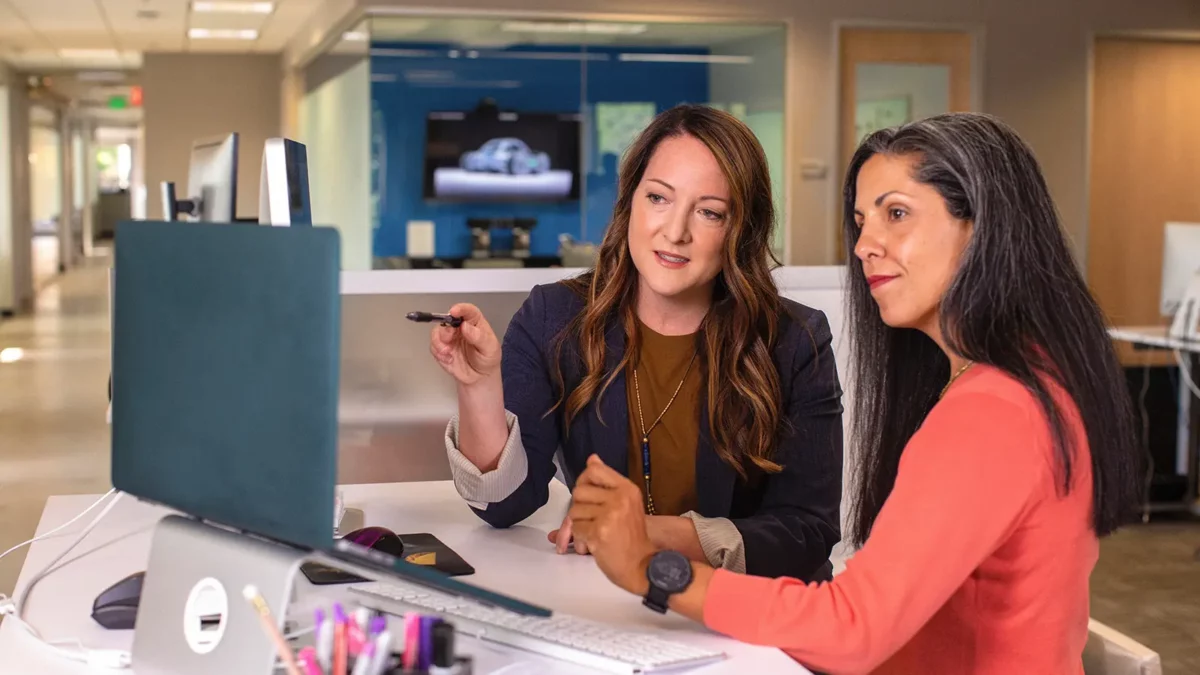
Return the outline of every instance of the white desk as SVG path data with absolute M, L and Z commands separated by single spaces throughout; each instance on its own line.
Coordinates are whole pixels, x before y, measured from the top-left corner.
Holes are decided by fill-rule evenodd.
M 545 535 L 560 524 L 570 496 L 563 485 L 552 482 L 550 503 L 525 522 L 508 530 L 492 530 L 468 509 L 449 482 L 433 482 L 345 486 L 346 506 L 363 509 L 367 525 L 381 525 L 398 532 L 432 532 L 474 566 L 478 573 L 462 580 L 561 611 L 637 630 L 651 630 L 676 640 L 720 649 L 732 657 L 723 663 L 692 672 L 710 675 L 743 673 L 802 674 L 810 673 L 778 650 L 742 644 L 717 635 L 677 615 L 660 616 L 642 607 L 639 600 L 608 583 L 589 556 L 556 556 Z M 77 638 L 90 648 L 130 649 L 133 631 L 107 631 L 90 619 L 91 602 L 100 592 L 122 577 L 145 568 L 154 523 L 168 512 L 125 497 L 71 556 L 87 555 L 43 580 L 29 599 L 26 617 L 47 639 Z M 0 672 L 74 675 L 91 672 L 81 664 L 60 658 L 11 622 L 0 624 Z M 525 664 L 505 671 L 505 675 L 594 672 L 557 661 L 464 638 L 460 648 L 475 657 L 477 675 L 483 675 L 511 664 Z M 33 545 L 16 584 L 18 589 L 65 548 L 91 516 L 87 516 L 67 533 Z M 95 495 L 50 497 L 39 525 L 39 535 L 68 520 L 97 499 Z M 314 588 L 301 578 L 301 605 Z
M 1188 477 L 1188 489 L 1184 509 L 1200 514 L 1200 503 L 1196 502 L 1197 492 L 1200 487 L 1200 478 L 1197 474 L 1198 463 L 1191 455 L 1200 451 L 1192 422 L 1192 412 L 1193 394 L 1182 374 L 1179 380 L 1176 455 L 1175 473 Z M 1184 366 L 1191 369 L 1193 380 L 1196 376 L 1195 355 L 1200 353 L 1200 342 L 1173 338 L 1168 335 L 1168 326 L 1134 326 L 1130 327 L 1117 327 L 1109 329 L 1109 336 L 1115 340 L 1161 349 L 1176 351 L 1184 354 Z

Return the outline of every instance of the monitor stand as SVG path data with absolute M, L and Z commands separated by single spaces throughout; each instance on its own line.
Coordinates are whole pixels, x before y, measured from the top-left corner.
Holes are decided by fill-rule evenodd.
M 269 675 L 276 672 L 276 649 L 242 590 L 251 583 L 258 588 L 281 631 L 301 563 L 306 559 L 306 552 L 176 515 L 168 515 L 156 525 L 135 628 L 132 653 L 133 669 L 140 675 L 210 675 L 214 673 Z
M 1192 277 L 1176 312 L 1168 334 L 1172 338 L 1191 341 L 1200 341 L 1200 272 L 1196 272 Z

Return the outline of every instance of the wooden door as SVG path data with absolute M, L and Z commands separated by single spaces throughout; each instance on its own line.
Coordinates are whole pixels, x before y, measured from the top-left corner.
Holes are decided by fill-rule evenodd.
M 1087 251 L 1088 284 L 1113 325 L 1162 325 L 1170 321 L 1159 314 L 1165 222 L 1200 222 L 1200 136 L 1197 132 L 1200 106 L 1200 43 L 1100 37 L 1095 43 L 1094 62 Z M 1128 344 L 1117 343 L 1123 364 L 1173 363 L 1173 356 L 1133 351 Z
M 966 111 L 972 108 L 972 57 L 973 37 L 969 32 L 957 31 L 842 28 L 839 34 L 840 91 L 839 108 L 839 182 L 843 180 L 850 160 L 864 133 L 878 126 L 887 126 L 946 112 Z M 836 227 L 839 260 L 844 260 L 839 206 Z M 873 73 L 886 75 L 886 90 L 866 81 Z

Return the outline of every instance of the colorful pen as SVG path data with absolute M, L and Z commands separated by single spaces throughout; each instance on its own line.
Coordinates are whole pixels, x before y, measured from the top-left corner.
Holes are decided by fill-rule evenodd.
M 331 675 L 347 675 L 346 671 L 348 662 L 347 628 L 348 618 L 341 604 L 334 604 L 334 634 L 333 657 L 333 666 Z
M 368 632 L 372 616 L 372 610 L 366 607 L 359 607 L 354 614 L 354 618 L 356 623 L 364 634 Z
M 391 658 L 392 634 L 386 628 L 375 637 L 374 646 L 374 661 L 370 675 L 384 675 L 388 667 Z
M 351 619 L 347 624 L 347 632 L 346 630 L 348 652 L 351 657 L 357 658 L 367 644 L 369 639 L 365 632 L 365 626 L 361 626 L 356 619 Z
M 325 612 L 321 609 L 317 609 L 315 613 L 315 636 L 317 661 L 322 670 L 328 670 L 332 665 L 334 629 L 333 622 L 329 620 Z
M 362 652 L 356 659 L 355 665 L 352 675 L 370 675 L 374 660 L 375 643 L 367 643 Z
M 438 619 L 433 616 L 424 616 L 420 617 L 419 636 L 418 667 L 421 670 L 428 670 L 432 662 L 433 656 L 433 628 Z
M 281 632 L 265 600 L 261 595 L 256 586 L 249 584 L 244 587 L 243 594 L 246 600 L 251 604 L 259 618 L 264 631 L 274 644 L 279 658 L 282 662 L 288 675 L 302 675 L 294 653 Z
M 307 646 L 300 651 L 298 658 L 305 675 L 324 675 L 324 671 L 318 662 L 318 658 L 315 647 Z
M 418 663 L 418 657 L 420 645 L 420 637 L 419 633 L 420 625 L 420 617 L 415 613 L 407 613 L 404 618 L 404 640 L 405 644 L 404 659 L 404 668 L 407 670 L 414 670 Z

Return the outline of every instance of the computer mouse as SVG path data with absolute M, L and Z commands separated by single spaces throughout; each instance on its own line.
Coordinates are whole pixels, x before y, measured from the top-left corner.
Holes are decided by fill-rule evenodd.
M 400 537 L 388 529 L 376 526 L 372 526 L 353 531 L 345 535 L 345 539 L 362 546 L 383 552 L 397 558 L 403 558 L 404 552 L 404 546 Z
M 134 629 L 145 573 L 137 572 L 117 582 L 101 593 L 93 602 L 92 618 L 103 627 L 109 629 Z

